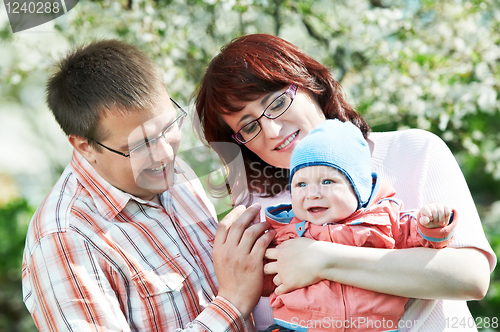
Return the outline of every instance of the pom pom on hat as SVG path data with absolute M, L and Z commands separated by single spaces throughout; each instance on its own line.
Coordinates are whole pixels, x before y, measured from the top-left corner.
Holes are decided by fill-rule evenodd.
M 372 187 L 371 156 L 370 149 L 359 128 L 350 122 L 342 122 L 336 119 L 334 120 L 326 120 L 312 130 L 295 148 L 292 154 L 290 165 L 290 184 L 296 171 L 302 168 L 312 166 L 328 166 L 336 169 L 343 173 L 349 180 L 353 188 L 358 200 L 358 208 L 365 207 L 371 197 Z

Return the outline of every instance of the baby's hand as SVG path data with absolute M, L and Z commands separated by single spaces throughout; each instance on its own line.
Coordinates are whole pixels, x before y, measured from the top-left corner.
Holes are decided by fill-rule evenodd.
M 451 207 L 442 203 L 429 203 L 421 208 L 419 215 L 419 221 L 421 225 L 427 228 L 433 228 L 442 227 L 448 225 L 451 217 L 452 211 Z

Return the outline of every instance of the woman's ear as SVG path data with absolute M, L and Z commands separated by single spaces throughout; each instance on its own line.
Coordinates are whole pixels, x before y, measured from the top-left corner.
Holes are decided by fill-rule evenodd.
M 89 144 L 88 139 L 80 136 L 74 135 L 69 135 L 68 138 L 69 141 L 76 151 L 80 153 L 89 163 L 91 163 L 95 160 L 95 156 L 94 156 L 96 152 L 93 146 Z

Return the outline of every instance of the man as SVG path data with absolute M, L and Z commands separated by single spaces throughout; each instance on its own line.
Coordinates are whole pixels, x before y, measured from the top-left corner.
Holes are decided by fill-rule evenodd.
M 27 236 L 23 262 L 23 285 L 24 301 L 40 331 L 243 331 L 247 329 L 244 322 L 259 299 L 263 277 L 262 261 L 265 249 L 274 235 L 273 231 L 263 234 L 268 224 L 260 223 L 248 227 L 258 212 L 258 207 L 236 208 L 217 226 L 214 209 L 206 197 L 199 182 L 184 162 L 175 159 L 180 139 L 180 129 L 186 113 L 169 96 L 152 61 L 133 46 L 114 40 L 103 40 L 75 49 L 62 60 L 47 85 L 47 100 L 49 107 L 74 148 L 72 160 L 33 217 Z

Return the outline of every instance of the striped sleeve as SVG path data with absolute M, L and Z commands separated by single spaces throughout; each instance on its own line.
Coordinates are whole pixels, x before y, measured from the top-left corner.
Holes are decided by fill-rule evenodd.
M 196 319 L 193 323 L 192 330 L 191 328 L 184 330 L 189 332 L 208 331 L 214 332 L 223 331 L 248 331 L 243 318 L 237 309 L 228 301 L 222 297 L 218 296 L 212 302 Z
M 87 241 L 82 241 L 80 236 L 71 232 L 57 232 L 45 236 L 33 250 L 26 264 L 26 272 L 27 282 L 31 287 L 32 296 L 36 309 L 32 314 L 38 328 L 41 332 L 48 331 L 131 331 L 121 309 L 122 303 L 120 303 L 111 284 L 111 268 Z

